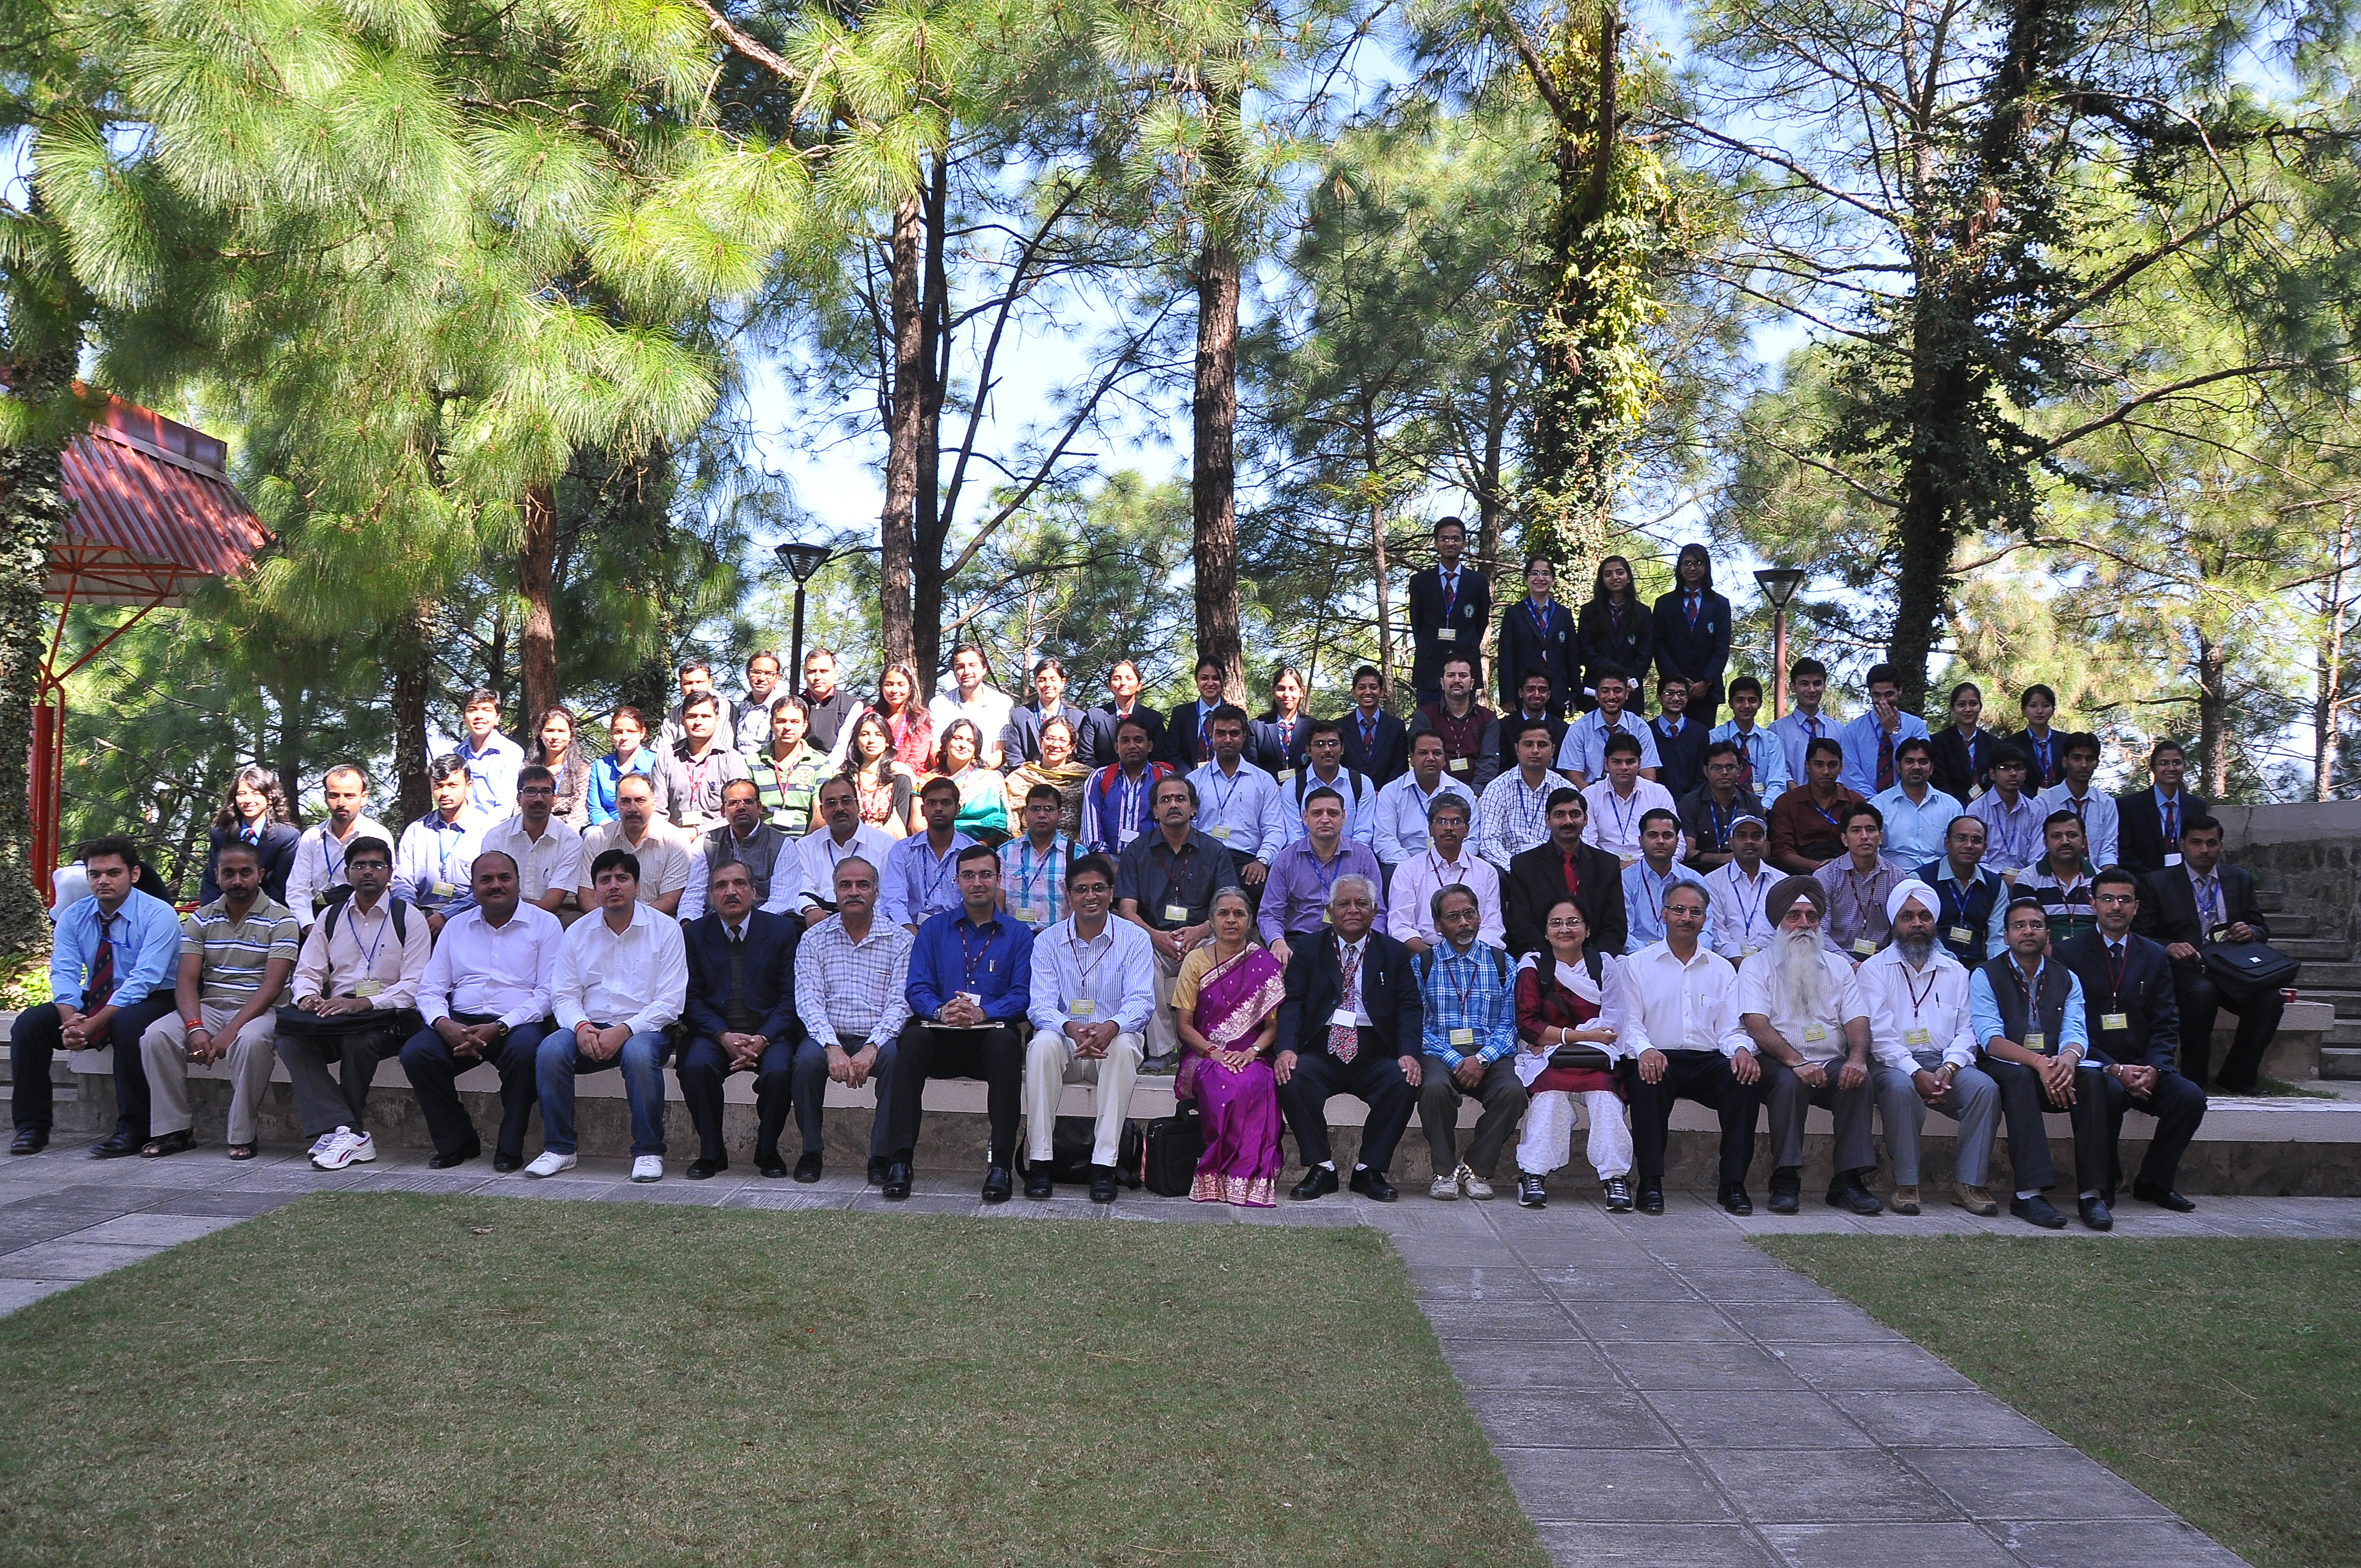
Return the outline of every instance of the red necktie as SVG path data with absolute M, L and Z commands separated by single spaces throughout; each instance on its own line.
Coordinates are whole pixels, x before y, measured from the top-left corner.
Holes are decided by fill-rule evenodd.
M 119 910 L 114 915 L 101 915 L 98 940 L 90 966 L 84 988 L 84 1013 L 94 1012 L 106 1004 L 114 983 L 114 959 L 110 933 L 112 923 L 121 916 Z
M 1894 751 L 1893 736 L 1881 728 L 1875 784 L 1877 791 L 1882 792 L 1891 787 L 1894 781 Z
M 1562 873 L 1568 894 L 1578 898 L 1581 892 L 1576 855 L 1573 853 L 1565 853 L 1563 861 Z
M 1701 610 L 1701 596 L 1693 590 L 1687 597 L 1686 617 L 1689 627 L 1694 630 Z

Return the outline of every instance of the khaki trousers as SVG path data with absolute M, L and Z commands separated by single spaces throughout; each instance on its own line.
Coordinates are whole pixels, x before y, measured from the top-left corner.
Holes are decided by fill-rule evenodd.
M 176 1011 L 158 1018 L 141 1036 L 139 1046 L 151 1093 L 150 1137 L 191 1128 L 193 1117 L 188 1083 L 187 1030 Z M 227 1142 L 239 1145 L 257 1141 L 257 1109 L 269 1081 L 274 1058 L 275 1014 L 268 1012 L 247 1023 L 229 1043 L 225 1059 L 233 1087 L 227 1124 Z M 202 1017 L 206 1028 L 216 1031 L 238 1011 L 234 1005 L 202 1003 Z
M 1104 1059 L 1078 1058 L 1073 1041 L 1063 1035 L 1037 1030 L 1027 1045 L 1025 1071 L 1025 1104 L 1028 1133 L 1028 1157 L 1034 1161 L 1048 1161 L 1052 1156 L 1052 1135 L 1062 1085 L 1069 1083 L 1095 1084 L 1093 1164 L 1111 1167 L 1116 1163 L 1128 1107 L 1142 1057 L 1143 1036 L 1136 1033 L 1121 1033 L 1109 1044 Z
M 1180 960 L 1168 958 L 1159 949 L 1155 954 L 1155 966 L 1153 978 L 1154 1005 L 1146 1029 L 1145 1047 L 1148 1057 L 1164 1058 L 1177 1056 L 1180 1048 L 1172 1003 L 1172 997 L 1180 967 Z

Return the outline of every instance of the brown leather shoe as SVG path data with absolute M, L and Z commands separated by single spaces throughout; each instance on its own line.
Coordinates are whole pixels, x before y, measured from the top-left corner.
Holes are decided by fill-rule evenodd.
M 1918 1186 L 1915 1185 L 1897 1185 L 1893 1190 L 1887 1201 L 1887 1206 L 1894 1213 L 1901 1215 L 1916 1215 L 1921 1212 Z
M 1955 1181 L 1952 1185 L 1952 1201 L 1954 1205 L 1971 1213 L 1984 1217 L 1993 1217 L 1999 1212 L 1996 1201 L 1982 1187 Z

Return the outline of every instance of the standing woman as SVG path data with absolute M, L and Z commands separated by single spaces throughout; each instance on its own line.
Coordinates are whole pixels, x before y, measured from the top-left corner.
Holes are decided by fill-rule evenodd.
M 1274 957 L 1253 938 L 1253 910 L 1242 890 L 1231 886 L 1213 894 L 1209 917 L 1212 937 L 1187 954 L 1174 985 L 1171 1004 L 1185 1058 L 1176 1080 L 1175 1099 L 1194 1099 L 1199 1107 L 1203 1146 L 1190 1195 L 1195 1202 L 1224 1201 L 1239 1207 L 1275 1208 L 1279 1164 L 1280 1115 L 1269 1058 L 1285 989 L 1284 970 Z
M 887 721 L 875 711 L 862 711 L 849 734 L 843 773 L 855 786 L 862 819 L 893 839 L 900 839 L 920 830 L 916 801 L 916 779 L 911 770 L 896 760 Z
M 593 762 L 577 739 L 577 718 L 564 706 L 554 706 L 542 714 L 533 741 L 527 749 L 526 763 L 548 768 L 555 777 L 557 793 L 553 816 L 578 832 L 590 824 L 588 799 Z
M 648 777 L 654 794 L 653 808 L 659 818 L 670 817 L 670 771 L 659 767 L 657 754 L 646 746 L 646 726 L 640 709 L 625 705 L 616 709 L 609 719 L 610 752 L 591 763 L 587 802 L 588 822 L 597 826 L 617 819 L 615 786 L 623 775 L 636 773 Z
M 1633 1207 L 1629 1179 L 1634 1149 L 1617 1073 L 1617 1032 L 1606 1017 L 1611 992 L 1620 992 L 1622 977 L 1616 959 L 1585 950 L 1590 933 L 1582 907 L 1569 896 L 1554 902 L 1544 920 L 1548 951 L 1525 956 L 1517 973 L 1515 1004 L 1519 1046 L 1514 1066 L 1532 1098 L 1517 1155 L 1520 1206 L 1545 1207 L 1544 1176 L 1569 1163 L 1577 1096 L 1590 1125 L 1587 1155 L 1603 1181 L 1607 1206 L 1613 1212 Z M 1598 1055 L 1599 1065 L 1557 1065 L 1562 1051 L 1573 1056 Z
M 980 763 L 986 745 L 979 724 L 964 717 L 951 720 L 943 732 L 935 772 L 960 786 L 961 809 L 952 826 L 988 846 L 995 847 L 1009 836 L 1009 817 L 1004 775 Z
M 1252 727 L 1246 759 L 1283 781 L 1302 765 L 1311 717 L 1306 710 L 1308 685 L 1300 671 L 1291 665 L 1281 665 L 1272 680 L 1272 705 Z
M 1710 554 L 1703 543 L 1684 544 L 1676 558 L 1675 587 L 1656 601 L 1653 613 L 1655 649 L 1660 678 L 1681 677 L 1689 683 L 1687 720 L 1712 728 L 1723 695 L 1722 681 L 1730 652 L 1732 609 L 1729 600 L 1712 589 Z
M 1054 716 L 1040 723 L 1036 739 L 1039 760 L 1025 763 L 1008 773 L 1005 789 L 1008 819 L 1021 823 L 1026 801 L 1032 788 L 1044 783 L 1058 790 L 1060 799 L 1060 830 L 1079 840 L 1082 792 L 1092 772 L 1076 759 L 1077 738 L 1073 725 L 1062 716 Z
M 1508 609 L 1500 624 L 1497 664 L 1502 713 L 1518 710 L 1524 676 L 1536 673 L 1546 674 L 1552 682 L 1551 712 L 1561 718 L 1569 713 L 1580 688 L 1580 661 L 1575 618 L 1554 597 L 1554 567 L 1545 556 L 1528 556 L 1524 573 L 1526 595 Z
M 283 905 L 286 898 L 286 884 L 301 834 L 291 824 L 285 795 L 273 771 L 256 765 L 244 766 L 234 775 L 224 803 L 210 823 L 208 853 L 201 883 L 200 903 L 212 904 L 222 896 L 214 874 L 214 857 L 226 843 L 242 842 L 255 848 L 261 870 L 263 890 L 269 898 Z
M 937 749 L 931 718 L 925 706 L 917 701 L 917 682 L 914 672 L 906 663 L 888 667 L 880 678 L 876 712 L 883 719 L 890 740 L 895 759 L 922 782 L 935 766 Z
M 1592 597 L 1580 612 L 1577 635 L 1581 686 L 1576 705 L 1586 713 L 1597 706 L 1590 691 L 1597 669 L 1611 666 L 1640 679 L 1652 665 L 1654 643 L 1653 622 L 1650 609 L 1639 601 L 1630 562 L 1620 555 L 1609 555 L 1599 564 Z

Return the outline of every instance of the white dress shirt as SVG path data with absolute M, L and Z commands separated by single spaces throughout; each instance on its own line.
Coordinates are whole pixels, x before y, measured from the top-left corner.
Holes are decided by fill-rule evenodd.
M 631 843 L 620 817 L 581 832 L 581 865 L 577 888 L 590 886 L 589 866 L 608 849 L 620 849 L 633 855 L 640 866 L 638 897 L 642 903 L 652 903 L 675 891 L 686 893 L 693 873 L 692 848 L 662 820 L 653 821 L 638 844 Z
M 1473 851 L 1472 844 L 1463 844 L 1458 860 L 1446 861 L 1430 846 L 1396 866 L 1387 899 L 1386 932 L 1400 942 L 1419 938 L 1433 946 L 1441 939 L 1432 916 L 1432 896 L 1442 888 L 1457 883 L 1466 886 L 1476 896 L 1479 914 L 1478 941 L 1506 949 L 1499 871 Z
M 1155 955 L 1152 941 L 1142 927 L 1108 912 L 1100 936 L 1085 943 L 1077 936 L 1072 916 L 1053 924 L 1034 939 L 1027 1014 L 1035 1029 L 1056 1036 L 1068 1023 L 1115 1023 L 1119 1034 L 1143 1034 L 1155 1003 Z
M 982 732 L 983 741 L 978 761 L 1001 744 L 1001 734 L 1009 722 L 1016 705 L 1013 697 L 987 683 L 979 686 L 972 698 L 962 702 L 956 685 L 940 689 L 928 704 L 928 716 L 938 746 L 951 723 L 963 718 L 974 723 Z
M 1700 944 L 1686 964 L 1664 943 L 1654 944 L 1621 960 L 1622 1006 L 1611 1023 L 1624 1053 L 1635 1057 L 1645 1051 L 1717 1051 L 1730 1058 L 1752 1046 L 1740 1023 L 1737 976 L 1730 962 Z
M 1199 795 L 1195 828 L 1224 845 L 1236 863 L 1259 859 L 1267 867 L 1273 856 L 1289 842 L 1286 805 L 1282 801 L 1281 788 L 1270 773 L 1241 758 L 1235 774 L 1224 774 L 1216 762 L 1207 761 L 1188 775 Z
M 1651 810 L 1662 809 L 1678 815 L 1673 796 L 1663 785 L 1644 778 L 1635 779 L 1630 797 L 1616 795 L 1611 781 L 1600 777 L 1582 790 L 1588 814 L 1583 840 L 1629 861 L 1641 857 L 1642 817 Z
M 794 842 L 799 867 L 796 894 L 798 909 L 834 905 L 834 872 L 840 861 L 856 857 L 871 862 L 882 891 L 888 856 L 896 841 L 873 824 L 858 820 L 850 839 L 839 844 L 827 826 Z M 774 868 L 774 883 L 780 872 Z
M 515 861 L 519 872 L 521 897 L 527 902 L 538 902 L 555 888 L 572 894 L 587 883 L 581 836 L 576 829 L 552 816 L 538 840 L 530 836 L 521 817 L 513 816 L 486 829 L 481 850 L 503 851 Z
M 1917 1069 L 1916 1051 L 1940 1051 L 1944 1061 L 1960 1068 L 1973 1066 L 1976 1051 L 1968 1003 L 1970 977 L 1964 966 L 1938 942 L 1925 969 L 1911 969 L 1897 945 L 1890 945 L 1861 964 L 1855 976 L 1869 1015 L 1872 1054 L 1877 1062 L 1908 1073 Z
M 299 839 L 288 878 L 285 905 L 307 930 L 317 917 L 313 899 L 349 881 L 343 869 L 346 846 L 361 836 L 380 839 L 391 852 L 397 846 L 398 835 L 366 815 L 356 819 L 352 829 L 341 841 L 331 835 L 331 823 L 325 820 L 304 830 Z
M 551 987 L 564 929 L 556 916 L 534 905 L 522 902 L 502 926 L 492 927 L 478 907 L 447 920 L 419 984 L 416 1005 L 426 1026 L 451 1014 L 494 1014 L 512 1030 L 550 1017 Z
M 620 935 L 609 927 L 604 909 L 590 912 L 566 930 L 552 981 L 552 1009 L 560 1026 L 570 1032 L 585 1021 L 604 1025 L 624 1024 L 633 1035 L 659 1031 L 682 1016 L 688 978 L 684 940 L 678 923 L 644 905 L 633 903 L 630 923 Z
M 1771 945 L 1745 960 L 1739 968 L 1739 1010 L 1741 1014 L 1763 1014 L 1783 1039 L 1807 1061 L 1824 1064 L 1845 1053 L 1844 1025 L 1868 1016 L 1852 961 L 1822 947 L 1817 953 L 1822 969 L 1821 1003 L 1817 1009 L 1808 1014 L 1782 999 L 1776 1001 L 1778 949 Z
M 313 997 L 353 997 L 369 992 L 366 998 L 373 1009 L 406 1009 L 415 1005 L 418 986 L 428 962 L 434 939 L 424 913 L 412 906 L 404 913 L 405 934 L 395 933 L 388 898 L 380 894 L 373 908 L 362 911 L 357 898 L 347 900 L 337 916 L 333 940 L 324 941 L 325 916 L 307 932 L 293 973 L 290 1000 L 296 1003 Z
M 1382 864 L 1397 867 L 1428 849 L 1427 812 L 1437 795 L 1450 795 L 1461 799 L 1468 809 L 1471 845 L 1477 799 L 1466 785 L 1446 773 L 1439 777 L 1434 792 L 1421 790 L 1414 773 L 1405 773 L 1378 789 L 1374 813 L 1375 831 L 1372 846 Z
M 1734 965 L 1768 942 L 1773 927 L 1764 910 L 1768 892 L 1783 876 L 1765 861 L 1758 863 L 1756 873 L 1749 879 L 1735 859 L 1708 873 L 1702 880 L 1711 898 L 1702 941 Z

